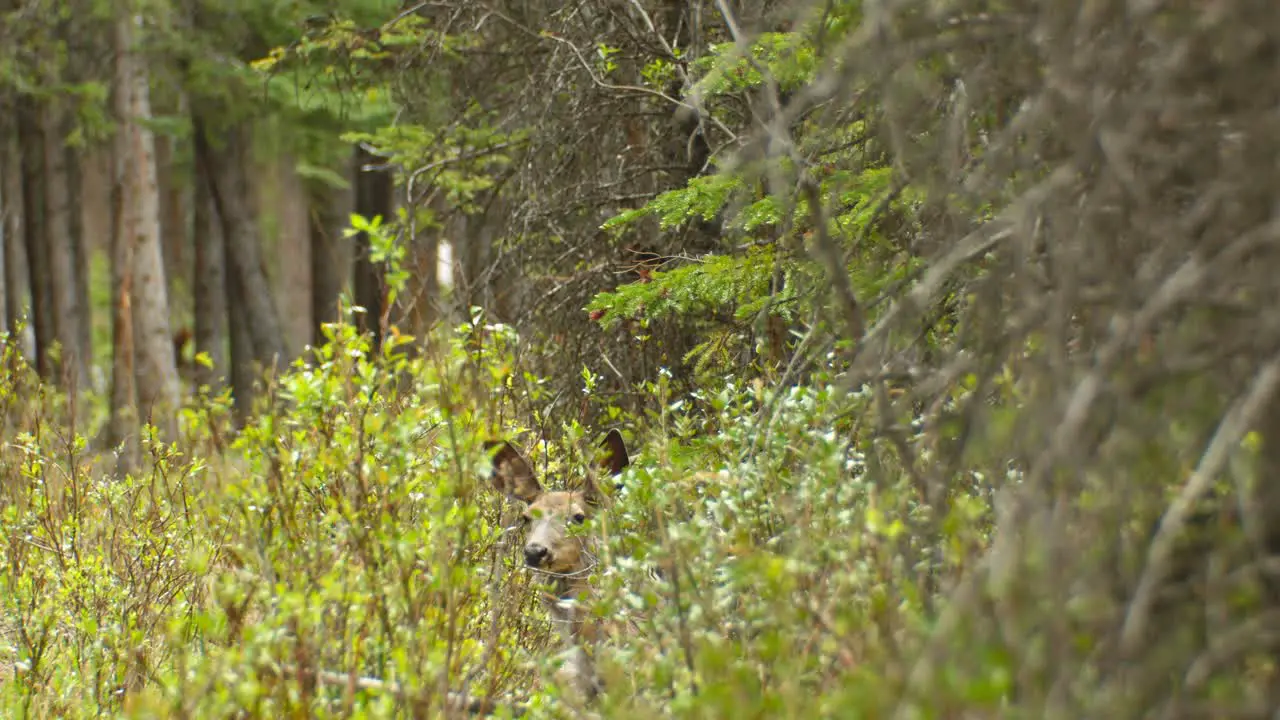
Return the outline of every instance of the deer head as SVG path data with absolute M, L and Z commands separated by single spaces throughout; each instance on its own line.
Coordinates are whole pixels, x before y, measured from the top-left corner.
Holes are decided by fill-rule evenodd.
M 486 449 L 494 452 L 492 481 L 497 490 L 521 505 L 525 532 L 524 556 L 527 566 L 566 579 L 584 573 L 589 567 L 580 538 L 570 534 L 571 525 L 581 525 L 599 509 L 604 500 L 597 483 L 597 474 L 602 471 L 616 477 L 630 463 L 621 434 L 616 429 L 610 431 L 601 443 L 598 465 L 584 473 L 576 489 L 547 491 L 537 479 L 531 465 L 517 449 L 505 441 L 486 443 Z

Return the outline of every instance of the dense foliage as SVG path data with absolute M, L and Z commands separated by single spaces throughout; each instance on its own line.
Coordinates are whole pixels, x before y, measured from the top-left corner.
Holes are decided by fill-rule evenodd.
M 208 109 L 210 126 L 259 123 L 258 142 L 298 158 L 297 171 L 319 188 L 346 186 L 341 164 L 353 143 L 393 173 L 400 203 L 389 217 L 349 216 L 347 238 L 362 238 L 389 307 L 408 297 L 420 238 L 449 237 L 467 279 L 447 290 L 456 312 L 423 333 L 396 322 L 375 342 L 351 302 L 303 357 L 264 378 L 256 411 L 238 422 L 227 391 L 203 386 L 185 401 L 176 438 L 143 428 L 143 464 L 128 473 L 69 425 L 76 409 L 62 390 L 40 380 L 10 331 L 0 347 L 0 517 L 7 554 L 0 578 L 0 705 L 23 717 L 454 716 L 460 696 L 495 699 L 499 715 L 657 717 L 1264 717 L 1280 699 L 1273 626 L 1280 472 L 1280 327 L 1268 311 L 1278 292 L 1274 198 L 1280 146 L 1274 127 L 1280 24 L 1266 4 L 1026 0 L 767 2 L 343 3 L 336 7 L 243 0 L 197 6 L 191 24 L 152 21 L 145 52 L 178 61 L 151 82 Z M 604 690 L 589 708 L 558 679 L 559 642 L 521 547 L 520 507 L 494 490 L 485 442 L 512 439 L 550 486 L 579 486 L 599 435 L 621 428 L 634 455 L 601 510 L 571 531 L 595 541 L 586 605 L 608 630 L 591 652 Z M 81 126 L 108 133 L 95 78 L 64 84 L 42 21 L 10 9 L 0 32 L 5 90 L 71 98 Z M 156 125 L 180 138 L 189 119 L 161 118 Z

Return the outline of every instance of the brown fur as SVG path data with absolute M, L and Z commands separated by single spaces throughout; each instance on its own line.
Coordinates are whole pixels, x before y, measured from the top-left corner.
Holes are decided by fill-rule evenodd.
M 528 461 L 509 442 L 490 442 L 485 447 L 493 452 L 493 482 L 495 489 L 523 506 L 522 516 L 525 533 L 524 553 L 526 566 L 553 579 L 553 591 L 547 598 L 548 609 L 566 644 L 565 680 L 587 696 L 594 695 L 597 689 L 594 671 L 582 645 L 592 643 L 598 634 L 596 624 L 589 621 L 581 603 L 586 600 L 588 577 L 595 564 L 588 539 L 573 529 L 583 524 L 600 510 L 606 499 L 599 489 L 594 472 L 586 473 L 578 489 L 547 490 L 541 485 Z M 598 469 L 616 477 L 630 463 L 622 437 L 616 429 L 604 437 Z
M 568 593 L 581 587 L 581 576 L 590 569 L 591 561 L 581 538 L 572 531 L 573 526 L 583 524 L 598 511 L 604 500 L 593 472 L 586 473 L 578 489 L 547 490 L 541 485 L 528 461 L 509 442 L 493 442 L 486 444 L 488 449 L 498 448 L 493 457 L 493 486 L 510 499 L 523 505 L 522 518 L 525 529 L 525 557 L 527 566 L 557 578 L 557 596 L 563 598 Z M 615 477 L 630 463 L 621 433 L 613 429 L 602 441 L 599 468 Z

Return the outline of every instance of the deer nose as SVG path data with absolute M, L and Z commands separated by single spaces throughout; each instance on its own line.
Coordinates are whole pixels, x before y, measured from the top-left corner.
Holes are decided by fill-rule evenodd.
M 545 561 L 549 553 L 549 549 L 540 544 L 533 543 L 525 546 L 524 552 L 527 566 L 536 568 L 542 565 Z

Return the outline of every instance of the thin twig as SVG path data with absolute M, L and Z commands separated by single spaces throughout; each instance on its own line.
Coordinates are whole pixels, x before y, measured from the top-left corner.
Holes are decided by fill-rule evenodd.
M 291 664 L 286 663 L 279 666 L 281 674 L 302 678 L 309 678 L 321 685 L 346 688 L 351 687 L 362 691 L 387 693 L 407 703 L 413 699 L 413 693 L 399 682 L 366 676 L 356 676 L 325 670 L 302 670 Z M 495 713 L 499 708 L 505 707 L 516 717 L 523 716 L 527 710 L 527 704 L 520 701 L 500 701 L 452 692 L 446 694 L 446 705 L 455 710 L 461 710 L 474 714 L 486 715 Z M 269 675 L 271 668 L 263 668 L 262 671 Z
M 1145 634 L 1156 590 L 1168 572 L 1176 539 L 1185 524 L 1195 502 L 1206 493 L 1227 462 L 1231 454 L 1273 397 L 1280 382 L 1280 353 L 1259 369 L 1248 392 L 1234 404 L 1223 419 L 1194 472 L 1163 517 L 1149 548 L 1143 572 L 1127 612 L 1121 634 L 1121 652 L 1128 657 Z

